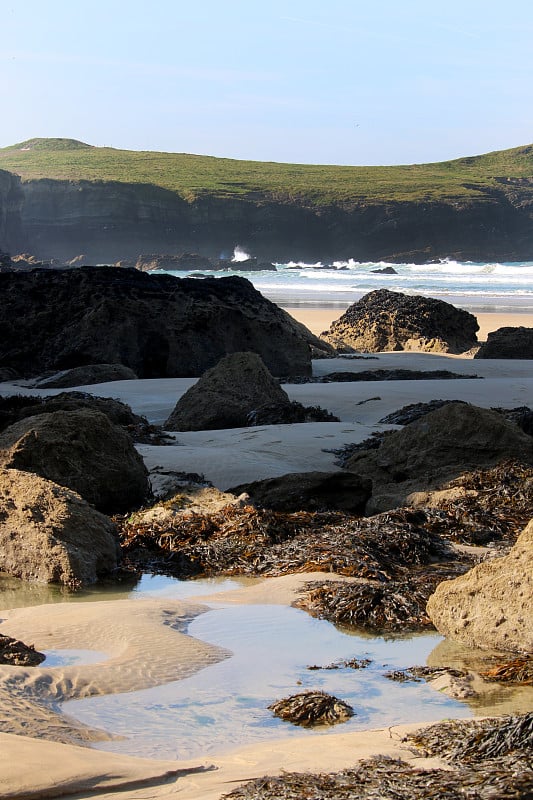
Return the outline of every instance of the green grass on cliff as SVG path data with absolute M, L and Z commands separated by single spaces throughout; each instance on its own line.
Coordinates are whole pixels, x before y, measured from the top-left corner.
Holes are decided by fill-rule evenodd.
M 63 180 L 115 181 L 132 184 L 151 184 L 177 193 L 189 201 L 203 195 L 244 197 L 254 201 L 269 200 L 319 206 L 334 203 L 346 207 L 390 201 L 433 202 L 466 202 L 470 199 L 490 196 L 490 189 L 497 188 L 512 192 L 514 187 L 533 196 L 533 145 L 444 162 L 416 165 L 372 167 L 326 166 L 244 161 L 186 154 L 129 151 L 103 147 L 95 147 L 70 139 L 33 139 L 0 150 L 0 168 L 20 175 L 24 180 L 45 178 Z

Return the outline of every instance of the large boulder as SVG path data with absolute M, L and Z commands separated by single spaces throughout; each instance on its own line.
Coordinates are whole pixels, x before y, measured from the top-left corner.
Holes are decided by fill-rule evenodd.
M 149 482 L 146 467 L 127 433 L 110 422 L 107 416 L 97 411 L 82 409 L 76 411 L 56 412 L 26 418 L 6 428 L 0 435 L 0 466 L 31 472 L 74 490 L 98 509 L 106 513 L 120 513 L 140 505 L 149 496 Z
M 40 380 L 37 385 L 39 389 L 50 388 L 67 388 L 109 382 L 137 379 L 137 375 L 131 369 L 120 364 L 94 364 L 80 367 L 76 367 L 56 374 L 46 379 Z
M 505 460 L 516 460 L 533 465 L 533 438 L 495 411 L 481 408 L 465 403 L 458 402 L 447 404 L 427 414 L 403 428 L 387 435 L 378 449 L 358 451 L 344 464 L 347 469 L 371 479 L 373 485 L 372 496 L 367 505 L 366 513 L 376 513 L 416 501 L 413 494 L 442 488 L 446 482 L 468 471 L 493 466 Z
M 249 415 L 257 408 L 267 403 L 290 404 L 288 396 L 268 370 L 258 355 L 250 352 L 239 352 L 224 357 L 216 366 L 209 370 L 181 397 L 163 427 L 168 430 L 183 431 L 222 429 L 248 426 L 249 422 Z
M 172 271 L 184 271 L 204 269 L 205 270 L 212 270 L 216 268 L 209 258 L 195 253 L 165 254 L 152 254 L 140 254 L 135 265 L 136 268 L 142 271 L 167 270 Z
M 397 351 L 407 350 L 412 351 L 463 353 L 478 344 L 476 333 L 479 328 L 476 318 L 470 313 L 443 301 L 421 296 L 410 296 L 384 289 L 380 289 L 369 293 L 355 303 L 320 336 L 339 350 L 356 350 L 366 352 Z
M 487 337 L 487 341 L 481 345 L 474 358 L 481 359 L 533 359 L 533 328 L 520 326 L 518 327 L 503 327 L 489 333 Z
M 36 475 L 14 469 L 0 469 L 0 570 L 19 578 L 44 583 L 60 583 L 72 587 L 93 582 L 116 568 L 119 554 L 118 540 L 111 520 L 93 508 L 75 492 Z
M 36 270 L 26 273 L 8 272 L 0 274 L 0 368 L 9 367 L 28 377 L 89 364 L 122 364 L 130 368 L 141 378 L 178 377 L 197 377 L 217 363 L 225 354 L 246 350 L 258 353 L 273 375 L 311 375 L 311 346 L 328 347 L 303 326 L 296 323 L 289 314 L 265 298 L 243 277 L 193 279 L 110 267 L 83 267 L 69 270 Z
M 508 555 L 501 558 L 493 558 L 478 565 L 461 577 L 439 584 L 434 594 L 428 599 L 427 610 L 432 622 L 440 633 L 472 647 L 520 652 L 533 653 L 533 520 L 531 520 Z
M 337 510 L 352 514 L 363 513 L 365 505 L 371 494 L 371 482 L 367 479 L 349 472 L 338 471 L 334 472 L 315 472 L 293 473 L 240 485 L 227 490 L 237 496 L 246 493 L 253 504 L 259 507 L 284 512 Z

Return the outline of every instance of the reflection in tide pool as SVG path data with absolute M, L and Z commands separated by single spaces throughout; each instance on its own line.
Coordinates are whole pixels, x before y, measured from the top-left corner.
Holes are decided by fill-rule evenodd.
M 336 732 L 379 727 L 407 721 L 470 716 L 468 707 L 433 690 L 424 683 L 394 683 L 383 676 L 387 670 L 425 663 L 429 653 L 442 638 L 436 634 L 397 640 L 358 637 L 340 631 L 328 622 L 312 618 L 302 611 L 282 606 L 259 605 L 219 607 L 194 619 L 189 628 L 189 635 L 228 648 L 234 653 L 231 658 L 204 669 L 190 678 L 147 690 L 65 703 L 64 711 L 88 725 L 105 729 L 126 739 L 98 744 L 102 749 L 157 758 L 189 758 L 257 741 L 286 736 L 316 734 L 274 718 L 267 707 L 273 700 L 308 689 L 320 689 L 334 694 L 352 705 L 356 713 L 348 723 L 328 729 Z M 372 658 L 372 662 L 367 669 L 307 670 L 308 665 L 324 666 L 337 659 Z

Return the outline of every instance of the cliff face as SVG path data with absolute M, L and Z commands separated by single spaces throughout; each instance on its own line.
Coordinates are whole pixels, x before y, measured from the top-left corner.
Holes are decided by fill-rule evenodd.
M 15 252 L 31 252 L 43 258 L 69 259 L 81 252 L 94 262 L 109 262 L 146 253 L 193 251 L 215 258 L 228 257 L 238 243 L 260 258 L 279 260 L 297 259 L 328 260 L 353 257 L 360 260 L 425 261 L 448 256 L 468 260 L 519 260 L 533 257 L 533 205 L 530 199 L 531 186 L 511 185 L 489 190 L 482 196 L 458 203 L 432 202 L 411 202 L 359 203 L 350 208 L 333 205 L 313 207 L 294 201 L 241 196 L 222 198 L 206 194 L 190 203 L 173 192 L 150 185 L 85 181 L 31 180 L 23 182 L 12 174 L 0 171 L 0 247 Z
M 21 225 L 22 219 L 21 211 L 24 199 L 20 179 L 12 173 L 0 169 L 0 249 L 8 252 L 14 247 L 16 248 L 22 237 Z

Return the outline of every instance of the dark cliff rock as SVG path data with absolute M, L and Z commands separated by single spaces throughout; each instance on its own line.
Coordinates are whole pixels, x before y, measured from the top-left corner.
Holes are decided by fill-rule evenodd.
M 463 353 L 477 344 L 476 332 L 479 328 L 476 318 L 472 314 L 443 301 L 421 296 L 410 296 L 397 292 L 381 289 L 369 293 L 351 306 L 321 337 L 340 349 L 350 348 L 366 352 L 413 350 L 437 352 Z
M 529 328 L 522 326 L 517 327 L 504 327 L 488 334 L 486 343 L 483 343 L 474 357 L 480 359 L 533 359 L 533 328 Z
M 165 254 L 152 253 L 150 254 L 140 254 L 137 259 L 135 267 L 142 271 L 168 270 L 173 271 L 203 270 L 213 270 L 217 268 L 213 262 L 208 258 L 195 253 Z
M 24 375 L 35 375 L 90 364 L 115 363 L 130 367 L 140 378 L 198 376 L 228 353 L 246 350 L 258 353 L 272 373 L 279 376 L 311 373 L 310 345 L 321 347 L 320 341 L 279 307 L 267 300 L 246 280 L 239 277 L 191 279 L 143 273 L 137 270 L 89 267 L 69 270 L 38 270 L 28 273 L 0 273 L 0 367 L 13 369 Z
M 465 260 L 517 260 L 530 258 L 533 246 L 532 210 L 527 189 L 502 183 L 500 188 L 480 190 L 478 196 L 451 202 L 434 200 L 394 201 L 360 200 L 317 205 L 298 197 L 275 197 L 259 192 L 257 197 L 232 195 L 217 197 L 206 192 L 189 201 L 169 190 L 146 184 L 109 181 L 23 180 L 12 174 L 0 171 L 0 246 L 13 252 L 27 250 L 46 258 L 55 257 L 66 261 L 82 251 L 94 263 L 107 263 L 121 259 L 136 259 L 139 253 L 164 253 L 195 252 L 217 260 L 222 252 L 231 253 L 237 242 L 263 260 L 286 261 L 304 259 L 327 261 L 352 257 L 362 260 L 413 261 L 420 263 L 449 256 Z

